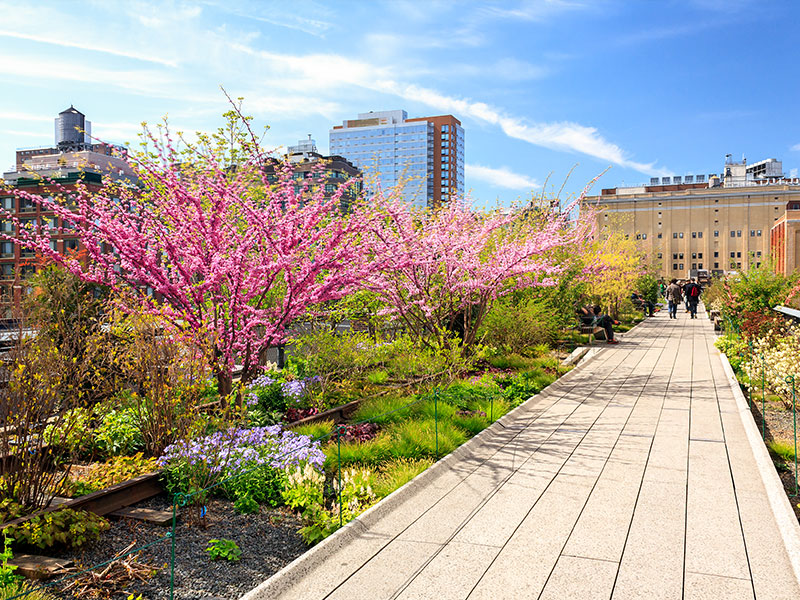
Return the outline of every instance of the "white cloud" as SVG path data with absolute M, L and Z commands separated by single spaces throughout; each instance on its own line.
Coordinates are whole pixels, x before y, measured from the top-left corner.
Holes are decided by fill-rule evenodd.
M 523 119 L 506 115 L 500 110 L 485 103 L 459 99 L 443 95 L 436 91 L 412 85 L 403 85 L 388 81 L 380 84 L 386 91 L 391 91 L 407 99 L 421 102 L 440 110 L 470 117 L 499 127 L 507 136 L 536 145 L 558 150 L 575 151 L 653 176 L 670 175 L 671 171 L 661 168 L 655 167 L 653 163 L 641 163 L 628 159 L 620 147 L 604 139 L 595 128 L 570 122 L 544 123 L 527 122 Z
M 0 120 L 17 121 L 49 122 L 53 122 L 53 118 L 41 115 L 42 114 L 33 114 L 18 112 L 0 112 Z
M 800 143 L 798 143 L 790 147 L 790 150 L 793 151 L 800 151 Z
M 176 66 L 176 62 L 152 55 L 144 53 L 131 51 L 102 45 L 80 38 L 73 40 L 61 40 L 49 35 L 25 33 L 5 30 L 0 30 L 0 37 L 8 37 L 73 48 L 104 53 L 122 57 L 135 59 L 141 61 L 154 63 L 172 67 Z
M 497 168 L 493 168 L 480 165 L 466 163 L 465 170 L 466 177 L 480 180 L 489 183 L 494 186 L 518 190 L 530 190 L 540 188 L 541 184 L 536 180 L 526 175 L 516 173 L 512 172 L 509 168 L 504 166 Z

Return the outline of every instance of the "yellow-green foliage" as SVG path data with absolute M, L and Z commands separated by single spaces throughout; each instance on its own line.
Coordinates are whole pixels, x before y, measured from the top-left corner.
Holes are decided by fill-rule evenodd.
M 379 471 L 373 478 L 374 482 L 372 486 L 377 496 L 383 498 L 404 485 L 429 467 L 434 463 L 433 459 L 426 458 L 413 460 L 413 459 L 400 458 L 388 462 L 381 466 Z
M 306 435 L 316 440 L 328 439 L 327 438 L 333 430 L 333 421 L 328 420 L 324 421 L 301 425 L 294 427 L 290 427 L 291 430 L 300 435 Z
M 141 452 L 129 457 L 124 456 L 114 457 L 103 463 L 94 464 L 84 473 L 70 475 L 69 488 L 72 496 L 79 496 L 91 493 L 148 473 L 156 472 L 159 468 L 155 458 L 144 458 Z

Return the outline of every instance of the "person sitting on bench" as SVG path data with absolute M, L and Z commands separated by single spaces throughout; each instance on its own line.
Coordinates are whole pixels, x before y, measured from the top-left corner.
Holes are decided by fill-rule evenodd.
M 581 321 L 589 325 L 599 327 L 605 330 L 607 343 L 612 344 L 619 344 L 618 340 L 614 340 L 613 324 L 620 324 L 607 315 L 601 315 L 601 309 L 599 305 L 591 307 L 581 307 L 580 314 Z

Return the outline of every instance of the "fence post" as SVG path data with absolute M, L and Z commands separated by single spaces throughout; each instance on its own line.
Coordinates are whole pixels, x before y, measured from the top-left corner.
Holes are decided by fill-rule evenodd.
M 435 437 L 436 457 L 437 461 L 439 457 L 439 451 L 438 428 L 438 387 L 434 389 L 434 407 L 435 429 Z
M 751 339 L 748 343 L 750 354 L 748 364 L 748 399 L 749 405 L 752 412 L 752 378 L 753 356 L 753 343 Z
M 766 435 L 766 429 L 765 406 L 765 371 L 766 367 L 765 358 L 762 352 L 761 356 L 762 364 L 762 407 L 761 411 L 762 427 L 762 439 L 765 439 Z
M 792 400 L 793 422 L 794 448 L 794 462 L 795 488 L 794 497 L 798 496 L 798 463 L 797 426 L 797 416 L 796 397 L 795 378 L 793 374 L 785 378 L 786 383 L 791 383 L 792 387 Z
M 169 596 L 170 600 L 174 600 L 175 569 L 176 555 L 176 532 L 178 508 L 186 505 L 187 499 L 183 493 L 177 493 L 173 499 L 173 511 L 170 538 L 171 547 L 170 570 L 170 592 Z
M 338 474 L 338 491 L 339 513 L 340 527 L 342 527 L 343 523 L 342 489 L 341 476 L 341 446 L 340 442 L 341 438 L 341 425 L 337 425 L 337 452 Z

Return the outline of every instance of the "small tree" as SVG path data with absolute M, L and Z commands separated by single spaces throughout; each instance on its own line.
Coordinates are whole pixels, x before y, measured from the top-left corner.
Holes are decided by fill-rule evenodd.
M 146 148 L 130 159 L 141 185 L 111 184 L 96 194 L 80 183 L 74 192 L 50 184 L 58 193 L 46 198 L 20 190 L 8 190 L 56 214 L 66 229 L 78 236 L 86 250 L 87 260 L 61 255 L 50 248 L 50 232 L 41 225 L 22 227 L 15 215 L 4 215 L 19 227 L 18 239 L 0 233 L 0 237 L 34 249 L 87 282 L 100 283 L 132 295 L 139 308 L 162 318 L 174 334 L 191 340 L 198 351 L 204 351 L 223 395 L 230 392 L 235 364 L 241 364 L 245 382 L 257 372 L 259 352 L 283 340 L 287 326 L 313 306 L 343 296 L 356 287 L 371 267 L 359 238 L 369 228 L 371 211 L 361 202 L 354 203 L 350 214 L 341 213 L 341 199 L 351 183 L 342 184 L 332 195 L 309 179 L 298 181 L 290 164 L 282 164 L 273 180 L 263 167 L 267 159 L 245 118 L 235 111 L 227 131 L 178 148 L 165 126 L 157 135 L 146 129 Z
M 459 336 L 466 352 L 474 345 L 479 327 L 495 299 L 522 288 L 554 284 L 564 267 L 556 258 L 557 251 L 569 247 L 576 247 L 589 236 L 594 218 L 586 214 L 578 222 L 571 222 L 568 216 L 573 206 L 562 212 L 546 206 L 504 216 L 498 212 L 482 213 L 474 210 L 465 202 L 455 201 L 437 211 L 417 212 L 406 203 L 395 201 L 389 205 L 385 219 L 374 233 L 373 247 L 376 254 L 388 257 L 387 265 L 371 278 L 372 287 L 412 334 L 423 343 L 432 347 L 449 347 L 453 334 Z

